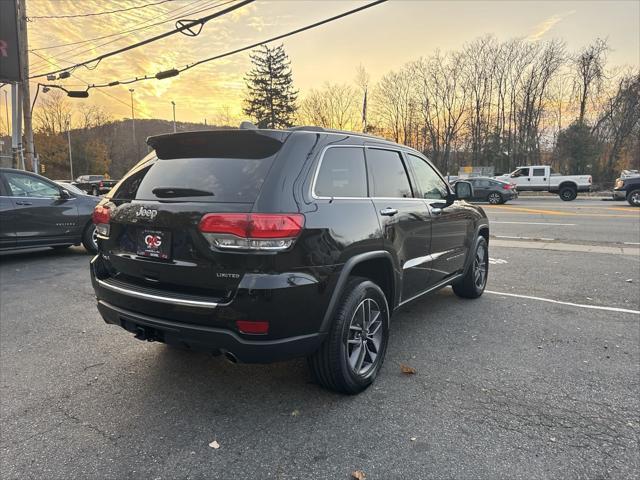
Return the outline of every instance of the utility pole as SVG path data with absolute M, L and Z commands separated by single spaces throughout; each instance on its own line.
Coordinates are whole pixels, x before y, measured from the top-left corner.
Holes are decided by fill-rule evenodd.
M 12 165 L 15 168 L 20 168 L 22 162 L 20 161 L 22 153 L 22 117 L 19 85 L 15 83 L 11 84 L 12 108 L 12 154 L 13 158 Z
M 173 109 L 173 132 L 176 133 L 176 122 L 175 109 L 176 105 L 174 101 L 171 101 L 171 102 Z
M 67 126 L 68 147 L 69 153 L 70 170 L 70 174 L 71 176 L 70 181 L 74 180 L 73 168 L 73 164 L 71 147 L 70 126 L 70 121 L 68 121 Z
M 19 47 L 20 63 L 22 70 L 22 96 L 24 123 L 25 149 L 26 163 L 29 169 L 33 169 L 35 165 L 34 160 L 34 148 L 32 118 L 29 77 L 28 42 L 26 15 L 26 0 L 18 0 L 19 14 L 19 27 L 18 32 L 20 49 Z

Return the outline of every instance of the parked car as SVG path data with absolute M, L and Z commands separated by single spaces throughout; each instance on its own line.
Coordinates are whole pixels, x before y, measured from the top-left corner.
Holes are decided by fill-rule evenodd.
M 483 177 L 471 177 L 466 180 L 473 186 L 473 194 L 470 200 L 475 201 L 488 202 L 491 204 L 503 204 L 510 200 L 517 198 L 518 194 L 516 186 L 510 182 Z
M 532 166 L 518 167 L 514 172 L 494 178 L 510 182 L 516 184 L 518 191 L 546 191 L 558 194 L 563 201 L 573 201 L 577 196 L 578 192 L 586 192 L 590 191 L 592 184 L 592 175 L 562 175 L 554 173 L 550 166 L 540 165 Z
M 99 199 L 88 195 L 75 193 L 42 176 L 30 172 L 5 168 L 0 168 L 0 250 L 41 247 L 64 248 L 82 243 L 88 251 L 95 253 L 97 249 L 95 227 L 91 221 L 92 213 Z
M 138 339 L 162 342 L 222 353 L 233 362 L 267 362 L 305 356 L 317 381 L 328 389 L 354 394 L 371 384 L 381 368 L 387 347 L 391 312 L 405 304 L 450 284 L 460 297 L 477 298 L 485 291 L 488 267 L 489 224 L 483 209 L 463 201 L 471 196 L 471 184 L 459 181 L 453 191 L 421 152 L 371 136 L 307 127 L 284 130 L 251 129 L 187 132 L 150 137 L 147 142 L 152 149 L 95 208 L 94 218 L 98 233 L 99 254 L 91 261 L 91 276 L 100 312 L 106 322 L 133 332 Z
M 613 199 L 626 199 L 631 206 L 640 207 L 640 176 L 627 176 L 625 179 L 620 178 L 616 180 L 613 195 Z
M 106 193 L 111 190 L 112 187 L 116 185 L 118 181 L 106 178 L 104 175 L 81 175 L 74 181 L 74 185 L 80 189 L 95 196 Z

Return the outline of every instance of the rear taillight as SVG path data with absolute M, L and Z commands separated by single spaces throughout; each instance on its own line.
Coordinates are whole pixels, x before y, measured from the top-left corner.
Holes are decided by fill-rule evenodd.
M 99 188 L 103 188 L 104 184 L 103 181 L 100 181 L 99 184 Z
M 304 215 L 296 214 L 224 213 L 211 213 L 203 216 L 199 224 L 199 229 L 207 239 L 212 246 L 222 249 L 275 250 L 283 250 L 291 246 L 296 238 L 300 233 L 304 225 Z
M 96 226 L 96 230 L 97 234 L 104 237 L 108 237 L 110 233 L 110 210 L 107 206 L 99 205 L 95 207 L 92 217 L 92 221 Z
M 503 187 L 502 188 L 506 190 L 510 190 L 514 187 L 510 184 L 503 184 Z

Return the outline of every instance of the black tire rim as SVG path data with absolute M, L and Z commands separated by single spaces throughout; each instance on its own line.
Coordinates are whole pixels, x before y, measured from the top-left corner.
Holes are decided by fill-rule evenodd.
M 383 338 L 383 323 L 384 319 L 380 308 L 377 302 L 371 298 L 365 298 L 357 307 L 350 321 L 346 344 L 346 353 L 349 366 L 352 372 L 359 376 L 363 376 L 369 373 L 375 366 L 382 348 Z
M 640 206 L 640 191 L 636 191 L 632 193 L 630 197 L 631 202 L 633 205 Z
M 474 285 L 479 289 L 483 289 L 486 282 L 487 276 L 487 254 L 486 247 L 482 244 L 477 247 L 474 263 Z
M 501 198 L 499 194 L 497 193 L 491 193 L 489 196 L 489 203 L 494 204 L 498 204 L 501 202 Z
M 574 198 L 574 195 L 572 190 L 563 190 L 562 195 L 563 198 L 566 199 L 570 199 Z

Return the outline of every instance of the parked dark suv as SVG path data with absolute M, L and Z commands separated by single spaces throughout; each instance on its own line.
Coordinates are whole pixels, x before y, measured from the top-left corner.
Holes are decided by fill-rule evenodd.
M 222 353 L 235 362 L 268 362 L 306 355 L 315 378 L 325 387 L 347 393 L 358 393 L 372 382 L 381 368 L 387 346 L 390 314 L 403 304 L 450 284 L 459 296 L 473 298 L 481 296 L 487 280 L 489 225 L 482 209 L 462 201 L 473 193 L 470 184 L 459 181 L 454 192 L 427 159 L 415 150 L 371 136 L 304 126 L 285 131 L 254 129 L 189 132 L 150 137 L 147 143 L 155 150 L 138 163 L 97 206 L 94 217 L 99 237 L 99 254 L 91 261 L 91 273 L 100 312 L 106 322 L 123 327 L 141 339 Z

